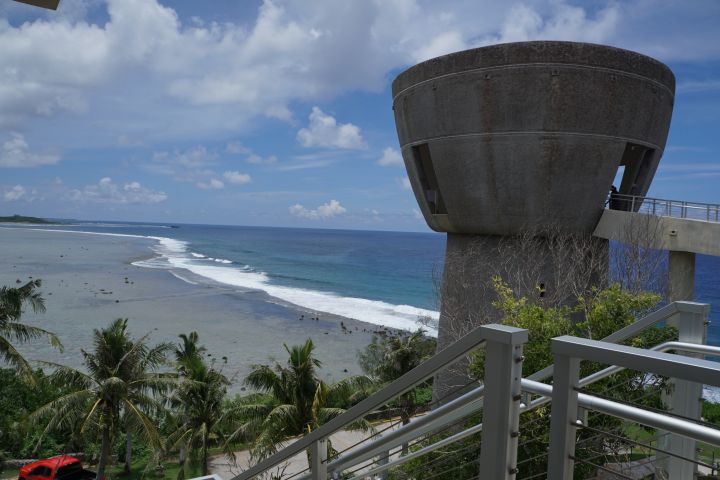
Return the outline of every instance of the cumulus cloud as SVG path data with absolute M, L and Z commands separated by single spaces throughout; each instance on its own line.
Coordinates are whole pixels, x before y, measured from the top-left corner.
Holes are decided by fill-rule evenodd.
M 223 189 L 225 185 L 220 179 L 213 178 L 206 182 L 199 182 L 195 185 L 202 189 L 215 190 Z
M 82 189 L 74 189 L 69 192 L 70 199 L 76 201 L 84 201 L 102 203 L 125 204 L 152 204 L 164 202 L 169 197 L 162 191 L 156 191 L 142 186 L 139 182 L 135 181 L 127 183 L 121 185 L 116 183 L 109 177 L 104 177 L 99 180 L 97 184 L 87 186 Z
M 300 204 L 296 204 L 289 207 L 289 212 L 295 216 L 312 220 L 320 220 L 332 218 L 336 216 L 341 215 L 347 211 L 338 201 L 333 199 L 329 202 L 321 205 L 314 209 L 309 209 Z
M 527 0 L 520 2 L 449 0 L 442 2 L 422 2 L 418 0 L 368 0 L 359 2 L 263 0 L 254 18 L 216 22 L 206 19 L 181 19 L 173 9 L 154 0 L 110 0 L 95 7 L 108 9 L 96 25 L 85 20 L 87 8 L 75 8 L 68 18 L 44 15 L 33 21 L 12 22 L 0 18 L 0 112 L 0 126 L 16 129 L 33 117 L 63 114 L 102 117 L 107 122 L 97 122 L 99 132 L 110 128 L 113 142 L 122 134 L 132 138 L 138 133 L 186 135 L 237 128 L 256 116 L 290 120 L 293 101 L 315 102 L 353 91 L 380 92 L 386 87 L 389 73 L 428 58 L 464 48 L 501 41 L 555 38 L 608 43 L 658 56 L 664 61 L 720 58 L 716 20 L 720 14 L 720 3 L 715 0 L 678 1 L 654 0 L 601 1 L 592 3 L 592 8 L 573 5 L 566 0 Z M 137 122 L 137 111 L 142 111 L 146 121 Z
M 23 186 L 18 184 L 13 187 L 9 189 L 4 191 L 3 197 L 6 202 L 9 202 L 23 200 L 32 200 L 32 197 L 28 196 L 28 192 Z
M 224 171 L 223 177 L 229 182 L 233 184 L 242 185 L 251 182 L 251 177 L 249 174 L 245 174 L 238 171 Z
M 59 155 L 51 154 L 40 154 L 30 152 L 30 147 L 22 134 L 15 132 L 11 132 L 9 139 L 4 142 L 0 154 L 0 167 L 9 168 L 27 168 L 53 164 L 57 163 L 60 159 Z
M 382 157 L 377 160 L 377 163 L 382 166 L 400 166 L 404 165 L 403 159 L 400 151 L 391 147 L 389 147 L 384 149 Z
M 303 128 L 297 132 L 297 138 L 301 145 L 305 147 L 330 147 L 344 149 L 362 149 L 366 146 L 360 132 L 360 128 L 351 123 L 339 124 L 334 117 L 325 113 L 319 107 L 313 107 L 311 114 L 309 116 L 309 124 L 307 128 Z

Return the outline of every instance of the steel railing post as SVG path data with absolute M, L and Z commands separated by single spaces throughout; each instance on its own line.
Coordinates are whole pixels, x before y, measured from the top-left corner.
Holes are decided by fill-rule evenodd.
M 388 450 L 380 455 L 377 459 L 376 463 L 379 467 L 381 465 L 385 465 L 389 463 L 391 453 L 390 450 Z M 384 480 L 387 479 L 387 470 L 386 470 L 382 472 L 377 476 L 380 480 Z
M 522 360 L 523 346 L 528 341 L 528 330 L 502 325 L 488 325 L 483 327 L 486 339 L 485 374 L 484 382 L 485 394 L 483 409 L 483 427 L 480 466 L 480 478 L 503 480 L 515 479 L 516 474 L 517 450 L 519 431 L 519 412 L 521 397 Z
M 670 379 L 673 386 L 669 399 L 669 410 L 673 413 L 686 418 L 701 419 L 703 384 L 681 379 Z M 679 341 L 688 343 L 705 344 L 707 335 L 708 307 L 699 313 L 681 310 L 668 320 L 668 324 L 675 326 L 678 330 Z M 684 458 L 696 458 L 696 441 L 676 434 L 671 434 L 660 437 L 666 440 L 664 444 L 669 452 Z M 666 461 L 666 467 L 669 478 L 693 478 L 697 470 L 697 465 L 677 457 L 671 456 Z M 698 357 L 698 354 L 684 354 L 690 356 Z
M 576 389 L 578 385 L 580 359 L 555 353 L 554 358 L 554 366 L 551 419 L 550 441 L 548 459 L 548 480 L 573 480 L 575 444 L 578 415 L 578 393 Z M 553 339 L 553 348 L 556 343 Z
M 327 467 L 327 443 L 325 439 L 321 439 L 311 444 L 311 452 L 310 467 L 312 480 L 327 480 L 328 476 Z

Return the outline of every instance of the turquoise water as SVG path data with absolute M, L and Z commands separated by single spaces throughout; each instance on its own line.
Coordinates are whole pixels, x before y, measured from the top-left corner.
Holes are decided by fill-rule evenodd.
M 386 232 L 223 226 L 181 225 L 175 227 L 133 224 L 92 223 L 50 228 L 165 238 L 155 250 L 157 257 L 139 264 L 150 267 L 190 269 L 201 278 L 245 288 L 265 290 L 271 295 L 307 308 L 346 316 L 373 323 L 402 328 L 413 328 L 418 315 L 437 319 L 437 297 L 433 284 L 434 272 L 441 271 L 445 245 L 445 235 L 433 233 Z M 720 257 L 697 256 L 696 300 L 712 304 L 709 343 L 720 346 Z

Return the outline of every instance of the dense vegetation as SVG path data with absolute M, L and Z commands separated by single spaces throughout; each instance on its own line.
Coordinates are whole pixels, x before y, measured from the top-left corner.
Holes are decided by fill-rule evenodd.
M 230 380 L 206 351 L 196 331 L 180 335 L 176 343 L 149 344 L 148 335 L 133 339 L 126 319 L 118 319 L 93 333 L 93 344 L 83 353 L 83 369 L 73 369 L 62 365 L 44 364 L 45 370 L 33 370 L 14 345 L 46 336 L 51 344 L 61 349 L 58 339 L 45 329 L 21 323 L 24 309 L 44 311 L 39 279 L 17 287 L 0 289 L 0 358 L 12 368 L 0 369 L 0 458 L 37 458 L 68 452 L 84 452 L 102 476 L 143 475 L 156 472 L 168 479 L 209 474 L 211 455 L 249 449 L 255 462 L 272 454 L 286 439 L 312 432 L 362 399 L 411 370 L 435 353 L 435 340 L 418 333 L 381 333 L 357 356 L 364 375 L 346 378 L 334 383 L 325 382 L 312 340 L 296 346 L 286 346 L 287 360 L 254 367 L 243 383 L 254 393 L 229 398 Z M 659 296 L 643 292 L 630 292 L 617 285 L 578 298 L 574 306 L 554 307 L 519 297 L 498 277 L 493 283 L 498 297 L 494 305 L 502 313 L 506 324 L 528 329 L 531 337 L 525 349 L 524 374 L 531 374 L 551 363 L 550 338 L 565 334 L 601 339 L 658 305 Z M 480 433 L 408 462 L 390 473 L 392 478 L 470 478 L 476 474 L 481 437 Z M 660 394 L 666 386 L 665 379 L 623 372 L 589 387 L 589 391 L 651 407 L 660 407 Z M 543 407 L 522 415 L 519 457 L 525 475 L 543 472 L 549 431 L 549 407 Z M 394 417 L 405 423 L 431 404 L 432 381 L 427 382 L 393 400 L 375 415 L 379 420 Z M 610 462 L 622 446 L 593 442 L 592 433 L 580 431 L 576 457 L 597 459 L 597 451 L 604 452 Z M 613 418 L 596 415 L 588 420 L 593 429 L 645 438 L 653 432 L 628 426 Z M 644 348 L 675 337 L 673 328 L 653 328 L 626 343 Z M 475 353 L 469 372 L 480 380 L 484 377 L 483 351 Z M 720 423 L 720 405 L 705 404 L 703 414 L 709 422 Z M 437 437 L 402 446 L 402 455 L 418 449 Z M 348 428 L 371 431 L 372 424 L 362 419 Z M 583 364 L 582 376 L 599 369 L 599 365 Z M 463 421 L 468 425 L 483 421 L 480 413 Z M 592 470 L 578 461 L 577 472 Z M 328 456 L 336 453 L 328 441 Z M 452 429 L 439 436 L 454 434 Z
M 42 218 L 26 216 L 14 215 L 12 216 L 0 216 L 0 223 L 17 223 L 40 224 L 48 224 L 57 223 Z

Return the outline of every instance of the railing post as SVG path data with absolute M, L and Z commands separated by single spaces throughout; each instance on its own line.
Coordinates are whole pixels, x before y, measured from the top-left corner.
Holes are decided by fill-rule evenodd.
M 327 473 L 327 443 L 325 439 L 321 439 L 311 444 L 311 462 L 310 467 L 312 480 L 327 480 L 328 476 Z
M 523 345 L 528 341 L 528 330 L 502 325 L 488 325 L 482 327 L 486 341 L 482 442 L 480 464 L 480 478 L 498 480 L 515 480 L 519 431 L 519 411 L 521 396 L 522 362 Z
M 575 444 L 578 416 L 578 393 L 576 389 L 578 387 L 580 359 L 555 353 L 554 358 L 553 390 L 552 397 L 550 442 L 548 460 L 548 480 L 573 480 Z
M 377 459 L 376 464 L 379 466 L 388 464 L 389 462 L 391 452 L 388 449 L 388 451 L 381 453 L 379 457 Z M 378 475 L 378 476 L 380 480 L 385 480 L 387 477 L 387 470 L 386 470 L 382 472 Z
M 702 411 L 702 400 L 703 384 L 680 379 L 671 379 L 673 386 L 669 400 L 669 410 L 673 413 L 686 418 L 700 419 Z M 708 305 L 703 308 L 698 305 L 698 312 L 680 310 L 667 321 L 678 329 L 680 342 L 699 344 L 705 344 L 709 309 Z M 664 445 L 669 452 L 685 458 L 696 459 L 696 441 L 679 435 L 670 434 L 664 436 Z M 697 471 L 697 465 L 677 457 L 670 456 L 666 461 L 666 467 L 669 478 L 692 479 Z M 684 354 L 690 356 L 699 356 L 696 354 Z

